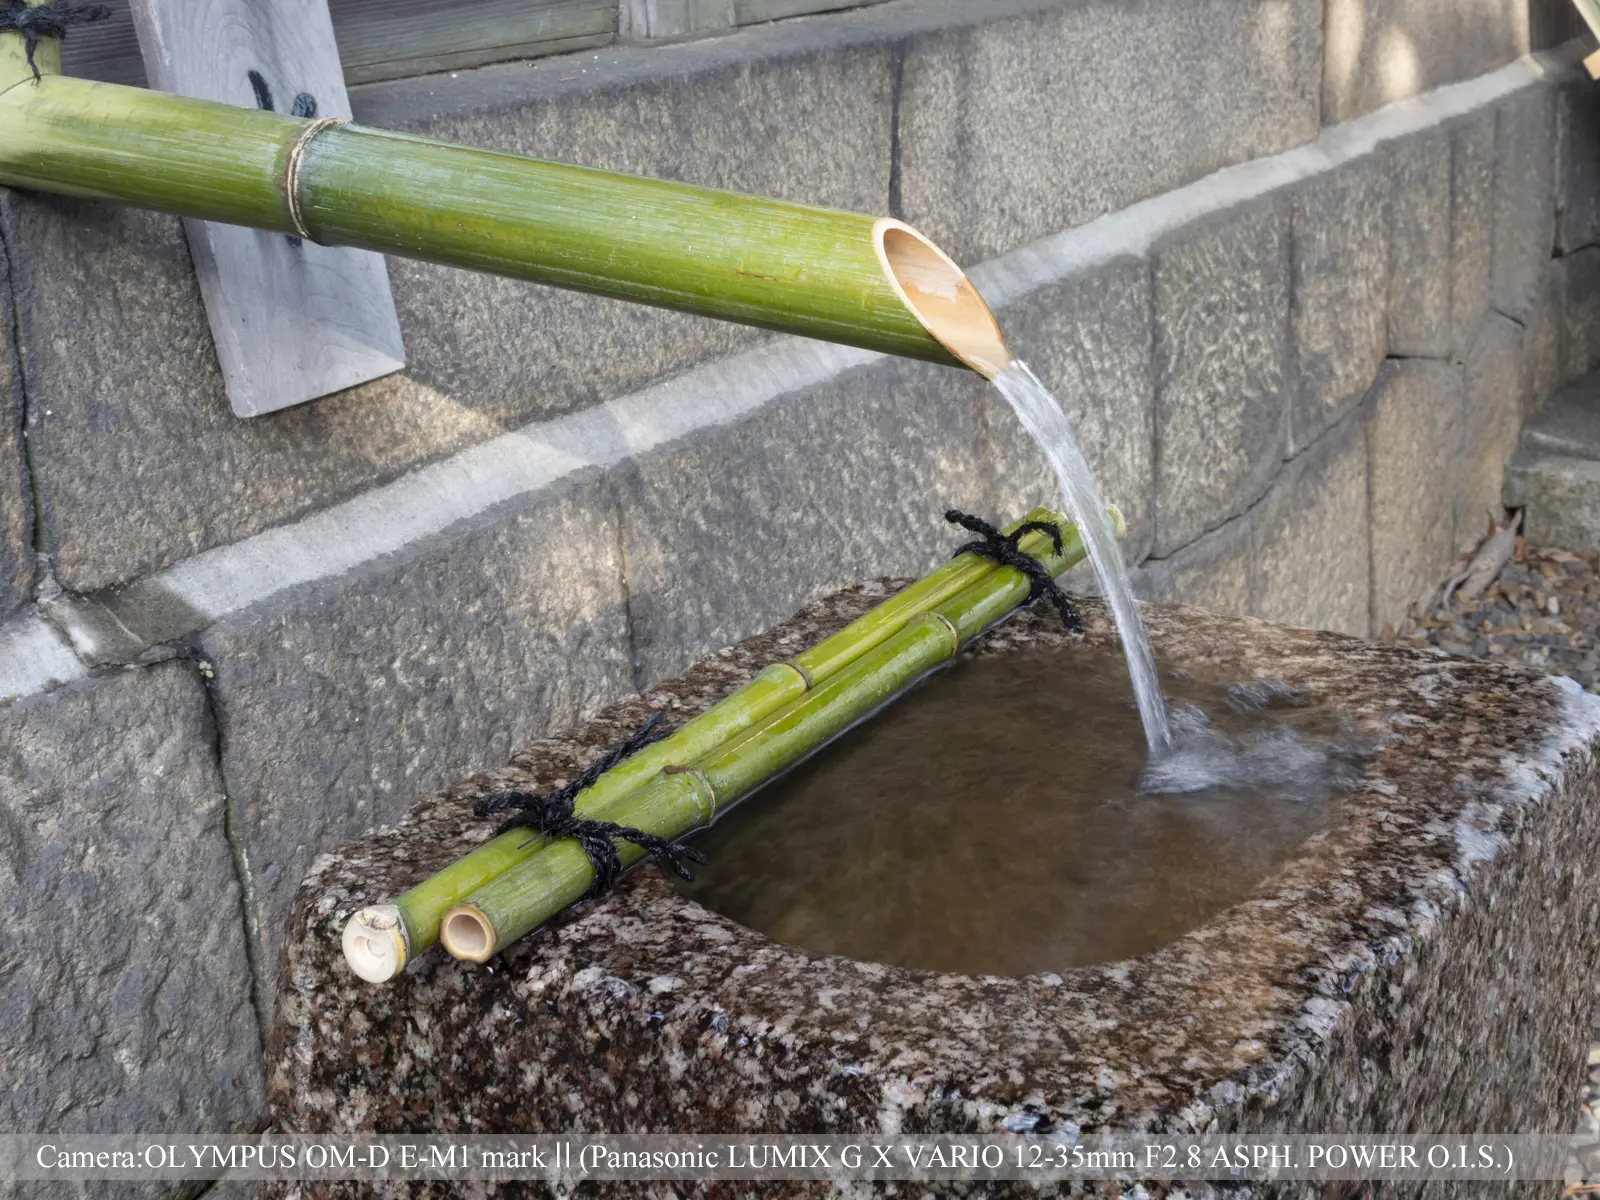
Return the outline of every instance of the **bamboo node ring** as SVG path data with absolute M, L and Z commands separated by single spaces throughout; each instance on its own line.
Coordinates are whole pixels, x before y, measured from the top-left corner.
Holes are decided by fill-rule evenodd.
M 799 676 L 807 691 L 814 690 L 815 682 L 811 675 L 804 667 L 794 660 L 784 660 L 780 666 L 789 668 Z
M 315 238 L 305 223 L 300 201 L 300 175 L 305 152 L 313 138 L 327 129 L 348 124 L 348 118 L 326 117 L 314 120 L 302 130 L 290 147 L 285 166 L 284 186 L 288 213 L 295 236 L 315 242 Z
M 952 621 L 941 613 L 934 611 L 929 611 L 921 615 L 923 619 L 940 627 L 942 632 L 948 636 L 950 647 L 950 654 L 952 658 L 961 648 L 961 641 L 959 633 Z

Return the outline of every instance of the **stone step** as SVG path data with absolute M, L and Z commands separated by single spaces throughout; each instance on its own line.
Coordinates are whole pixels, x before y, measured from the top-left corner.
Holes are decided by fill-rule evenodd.
M 1600 372 L 1592 373 L 1557 394 L 1543 410 L 1529 420 L 1520 437 L 1517 450 L 1507 466 L 1504 496 L 1507 507 L 1524 509 L 1524 535 L 1536 544 L 1576 550 L 1600 546 Z

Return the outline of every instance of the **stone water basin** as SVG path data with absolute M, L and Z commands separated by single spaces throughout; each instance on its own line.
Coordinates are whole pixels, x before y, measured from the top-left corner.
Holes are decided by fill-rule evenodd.
M 1600 941 L 1600 804 L 1596 804 L 1600 701 L 1527 671 L 1187 609 L 1145 608 L 1158 657 L 1213 680 L 1276 679 L 1341 712 L 1376 742 L 1331 816 L 1242 899 L 1169 943 L 1133 958 L 1011 977 L 922 971 L 819 954 L 779 943 L 699 906 L 647 868 L 480 968 L 430 952 L 388 987 L 364 985 L 342 963 L 339 933 L 352 910 L 403 890 L 468 850 L 487 834 L 472 802 L 493 789 L 555 787 L 660 708 L 681 719 L 705 709 L 762 667 L 819 640 L 879 601 L 892 580 L 839 591 L 785 623 L 608 710 L 578 730 L 529 745 L 510 766 L 418 802 L 402 821 L 321 858 L 301 887 L 285 952 L 269 1061 L 274 1126 L 286 1132 L 974 1132 L 1129 1129 L 1175 1132 L 1568 1132 L 1576 1119 Z M 1022 613 L 968 652 L 987 655 L 1116 644 L 1101 610 L 1086 602 L 1087 635 L 1075 640 L 1042 614 Z

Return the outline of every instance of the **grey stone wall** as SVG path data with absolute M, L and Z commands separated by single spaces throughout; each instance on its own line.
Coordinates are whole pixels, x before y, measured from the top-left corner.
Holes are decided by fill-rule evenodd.
M 1326 0 L 1326 52 L 1322 116 L 1329 122 L 1347 120 L 1423 90 L 1478 75 L 1530 50 L 1529 4 L 1515 0 Z
M 1317 0 L 1220 0 L 1129 8 L 1118 0 L 1008 0 L 977 6 L 958 0 L 903 1 L 674 47 L 609 49 L 597 55 L 484 68 L 445 91 L 435 76 L 354 90 L 358 121 L 612 168 L 869 211 L 900 207 L 966 259 L 984 257 L 1248 158 L 1285 149 L 1315 135 L 1321 14 Z M 270 417 L 240 423 L 228 412 L 178 220 L 53 198 L 12 196 L 0 221 L 12 248 L 44 536 L 62 584 L 78 591 L 119 584 L 312 511 L 527 421 L 576 409 L 759 341 L 755 332 L 398 260 L 389 264 L 411 363 L 403 375 Z M 1185 70 L 1145 71 L 1153 42 L 1184 58 Z M 145 520 L 143 502 L 158 496 L 166 519 Z
M 128 946 L 105 975 L 67 960 L 0 977 L 0 1027 L 29 1032 L 1 1046 L 16 1127 L 57 1125 L 99 1091 L 98 1127 L 247 1126 L 261 1118 L 257 1009 L 276 981 L 281 920 L 313 857 L 509 752 L 859 576 L 924 571 L 951 547 L 944 507 L 1013 515 L 1055 496 L 1045 464 L 980 381 L 964 374 L 410 264 L 390 263 L 413 363 L 403 376 L 289 412 L 241 423 L 228 414 L 178 223 L 91 204 L 0 194 L 0 622 L 0 774 L 0 876 L 53 887 Z M 1492 507 L 1519 422 L 1544 396 L 1600 363 L 1600 216 L 1600 113 L 1587 82 L 1525 61 L 1334 128 L 1321 129 L 1324 6 L 1299 0 L 1209 0 L 1202 5 L 1106 0 L 894 0 L 865 9 L 696 43 L 408 81 L 357 92 L 361 119 L 513 149 L 866 209 L 898 206 L 969 257 L 1016 351 L 1057 389 L 1111 498 L 1129 517 L 1128 549 L 1145 595 L 1366 634 L 1400 617 Z M 207 946 L 209 972 L 183 988 L 169 946 L 181 937 Z M 1489 21 L 1465 74 L 1496 66 L 1515 50 Z M 164 925 L 178 907 L 204 909 L 200 924 Z M 35 578 L 34 525 L 48 554 Z
M 10 944 L 0 959 L 0 1072 L 8 1084 L 0 1098 L 0 1126 L 9 1131 L 149 1132 L 241 1131 L 260 1126 L 265 1108 L 260 1062 L 262 1035 L 254 1008 L 241 921 L 241 894 L 228 846 L 226 802 L 215 753 L 215 734 L 199 674 L 189 665 L 171 662 L 107 674 L 16 701 L 0 713 L 0 887 Z

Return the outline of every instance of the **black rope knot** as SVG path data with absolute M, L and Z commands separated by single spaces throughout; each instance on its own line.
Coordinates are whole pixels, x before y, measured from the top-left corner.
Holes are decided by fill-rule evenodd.
M 108 5 L 79 3 L 75 0 L 52 0 L 33 8 L 23 0 L 0 0 L 0 32 L 16 32 L 23 35 L 27 61 L 36 81 L 43 78 L 35 62 L 35 54 L 41 37 L 63 38 L 71 27 L 110 18 L 111 10 Z
M 1068 596 L 1039 561 L 1019 548 L 1020 539 L 1030 532 L 1041 532 L 1050 537 L 1056 556 L 1063 552 L 1063 540 L 1060 528 L 1053 523 L 1044 521 L 1027 521 L 1009 535 L 979 518 L 952 508 L 945 513 L 946 520 L 980 536 L 960 547 L 954 554 L 972 553 L 1021 571 L 1030 583 L 1029 604 L 1043 597 L 1051 602 L 1069 632 L 1080 633 L 1083 629 L 1082 623 Z
M 569 839 L 577 842 L 595 869 L 595 880 L 586 896 L 602 896 L 614 886 L 623 869 L 615 841 L 624 841 L 639 846 L 653 859 L 686 880 L 694 879 L 684 860 L 701 863 L 706 860 L 698 851 L 644 831 L 610 822 L 575 816 L 576 797 L 619 763 L 666 736 L 669 731 L 659 727 L 664 715 L 657 713 L 622 744 L 607 751 L 575 779 L 547 796 L 514 791 L 493 794 L 478 803 L 478 815 L 512 814 L 496 832 L 496 836 L 517 828 L 532 829 L 550 840 Z

